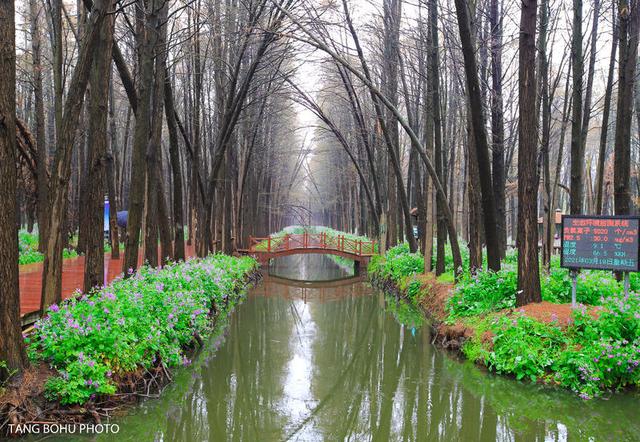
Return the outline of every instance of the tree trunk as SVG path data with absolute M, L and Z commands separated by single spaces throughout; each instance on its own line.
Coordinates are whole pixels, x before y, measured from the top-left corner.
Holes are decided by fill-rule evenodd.
M 183 194 L 182 183 L 182 172 L 174 107 L 172 86 L 168 71 L 165 66 L 165 86 L 164 93 L 166 118 L 169 137 L 169 150 L 172 174 L 173 174 L 173 213 L 174 229 L 173 259 L 177 261 L 185 259 L 184 228 Z
M 584 108 L 582 114 L 583 122 L 582 120 L 581 135 L 582 151 L 585 151 L 591 113 L 591 106 L 593 86 L 594 75 L 597 52 L 597 45 L 598 27 L 600 11 L 600 0 L 593 0 L 593 17 L 591 33 L 590 56 L 587 78 L 587 83 L 584 101 Z
M 473 153 L 475 140 L 474 139 L 473 126 L 470 117 L 467 117 L 467 159 L 468 157 L 467 166 L 468 220 L 468 224 L 469 236 L 468 240 L 469 258 L 469 270 L 472 275 L 482 268 L 482 221 L 481 198 L 481 192 L 479 188 L 479 183 L 480 179 L 476 157 Z
M 631 156 L 631 127 L 633 107 L 633 96 L 637 55 L 639 20 L 640 15 L 637 10 L 638 6 L 638 0 L 620 0 L 618 5 L 619 19 L 619 68 L 615 144 L 614 167 L 614 193 L 615 215 L 622 215 L 630 214 L 632 204 L 631 197 L 630 178 Z
M 151 121 L 151 101 L 153 85 L 153 60 L 157 26 L 157 9 L 156 0 L 138 0 L 138 6 L 136 10 L 136 37 L 139 54 L 138 98 L 131 164 L 131 175 L 129 197 L 127 232 L 123 270 L 126 276 L 137 268 L 140 234 L 143 216 L 145 199 L 146 165 L 146 152 L 149 141 Z
M 506 175 L 504 155 L 504 122 L 502 88 L 502 19 L 499 8 L 500 0 L 491 0 L 490 10 L 491 42 L 491 77 L 492 83 L 491 106 L 492 148 L 492 169 L 493 189 L 496 206 L 497 225 L 496 225 L 501 257 L 505 257 L 507 242 L 506 217 L 506 200 L 505 191 Z
M 16 75 L 15 32 L 15 8 L 13 0 L 0 1 L 0 79 L 0 152 L 0 222 L 0 361 L 6 361 L 9 371 L 20 370 L 26 365 L 27 361 L 24 350 L 21 332 L 18 256 L 17 208 L 16 133 L 16 99 L 15 95 Z M 0 385 L 10 374 L 0 367 Z
M 429 31 L 431 35 L 430 41 L 428 74 L 430 86 L 433 122 L 434 160 L 437 174 L 444 187 L 446 183 L 446 176 L 444 168 L 444 156 L 442 142 L 442 128 L 440 94 L 440 71 L 438 27 L 438 11 L 437 0 L 429 0 Z M 436 206 L 437 213 L 436 236 L 437 240 L 436 251 L 436 276 L 445 272 L 445 247 L 447 239 L 446 226 L 442 204 L 448 204 L 448 202 L 438 199 Z
M 104 285 L 104 220 L 105 170 L 108 139 L 107 129 L 108 117 L 109 83 L 111 68 L 111 54 L 115 16 L 109 14 L 101 26 L 99 40 L 96 49 L 96 56 L 91 69 L 88 104 L 89 112 L 89 128 L 87 144 L 89 149 L 89 160 L 86 179 L 88 184 L 87 189 L 87 206 L 79 209 L 87 212 L 86 241 L 86 254 L 84 270 L 84 292 L 88 293 L 93 287 Z
M 572 115 L 571 138 L 571 161 L 570 206 L 571 214 L 581 214 L 583 209 L 583 185 L 584 151 L 582 141 L 582 101 L 583 69 L 582 42 L 582 0 L 573 0 L 573 26 L 571 55 L 572 53 L 573 77 L 572 102 L 573 108 Z
M 162 131 L 165 75 L 165 65 L 163 61 L 167 54 L 166 41 L 166 17 L 168 13 L 168 3 L 164 2 L 157 18 L 154 18 L 156 39 L 153 47 L 155 63 L 155 68 L 152 99 L 151 134 L 147 147 L 146 156 L 146 201 L 147 205 L 145 215 L 145 260 L 153 267 L 159 266 L 158 253 L 159 225 L 158 198 L 160 184 Z
M 49 233 L 43 267 L 43 277 L 41 307 L 43 311 L 50 305 L 61 300 L 62 267 L 62 257 L 66 231 L 65 226 L 65 218 L 67 214 L 69 183 L 72 156 L 78 122 L 84 99 L 84 95 L 88 82 L 102 24 L 107 14 L 113 5 L 113 0 L 98 0 L 94 6 L 91 15 L 88 20 L 86 31 L 78 59 L 69 86 L 69 91 L 67 95 L 61 127 L 56 140 L 56 152 L 51 181 L 48 227 Z
M 464 59 L 464 63 L 474 135 L 475 147 L 480 178 L 485 237 L 487 248 L 488 267 L 497 272 L 500 268 L 500 255 L 496 224 L 497 220 L 489 156 L 487 138 L 484 121 L 477 66 L 471 32 L 467 3 L 463 0 L 455 0 L 456 11 Z
M 43 67 L 41 63 L 41 40 L 40 29 L 41 21 L 39 20 L 40 10 L 37 0 L 29 0 L 31 20 L 32 53 L 33 71 L 33 79 L 35 115 L 35 127 L 37 158 L 37 209 L 38 231 L 39 238 L 38 251 L 43 252 L 45 248 L 45 240 L 48 234 L 46 226 L 48 209 L 49 187 L 47 170 L 48 168 L 48 160 L 45 129 L 45 119 L 43 89 L 42 71 Z
M 111 258 L 119 259 L 120 255 L 119 244 L 119 231 L 117 223 L 117 212 L 119 200 L 116 191 L 116 183 L 115 170 L 117 166 L 117 162 L 115 154 L 117 143 L 117 133 L 115 121 L 115 108 L 113 88 L 113 71 L 111 75 L 109 114 L 110 122 L 110 141 L 107 148 L 106 163 L 106 170 L 107 188 L 109 203 L 109 223 L 111 254 Z
M 611 50 L 609 62 L 609 67 L 605 93 L 604 104 L 602 116 L 602 125 L 600 134 L 598 160 L 597 163 L 596 189 L 596 214 L 603 215 L 603 197 L 604 171 L 606 159 L 607 140 L 609 125 L 609 117 L 611 105 L 616 55 L 618 42 L 618 29 L 616 7 L 612 8 L 612 19 L 613 33 Z
M 538 257 L 538 240 L 537 207 L 538 183 L 537 152 L 538 136 L 536 104 L 536 48 L 535 44 L 537 0 L 523 0 L 521 13 L 519 51 L 519 113 L 518 136 L 518 274 L 518 291 L 516 295 L 516 305 L 520 306 L 541 301 L 540 281 Z

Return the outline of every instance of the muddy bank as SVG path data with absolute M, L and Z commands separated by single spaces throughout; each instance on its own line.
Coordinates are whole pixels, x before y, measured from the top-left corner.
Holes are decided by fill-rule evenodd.
M 433 333 L 433 343 L 439 347 L 461 353 L 462 346 L 466 340 L 475 334 L 474 329 L 457 321 L 451 324 L 445 322 L 447 317 L 446 304 L 454 288 L 452 284 L 439 282 L 433 274 L 422 274 L 415 277 L 419 281 L 421 298 L 417 305 L 428 320 Z M 404 299 L 408 302 L 412 302 L 408 297 L 406 291 L 400 288 L 395 282 L 390 279 L 370 275 L 370 279 L 373 286 L 394 297 Z

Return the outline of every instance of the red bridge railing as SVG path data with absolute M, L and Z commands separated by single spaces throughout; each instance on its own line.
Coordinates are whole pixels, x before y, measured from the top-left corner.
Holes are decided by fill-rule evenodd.
M 343 235 L 329 235 L 325 232 L 320 233 L 287 234 L 280 236 L 271 236 L 264 238 L 249 237 L 249 253 L 255 254 L 264 253 L 275 253 L 289 251 L 299 249 L 324 249 L 337 251 L 359 256 L 370 256 L 375 254 L 375 241 L 369 241 L 355 240 L 347 238 Z

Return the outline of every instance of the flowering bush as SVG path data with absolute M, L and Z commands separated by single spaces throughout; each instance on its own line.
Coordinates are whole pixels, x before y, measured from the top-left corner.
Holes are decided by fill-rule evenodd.
M 192 343 L 194 336 L 206 337 L 211 329 L 210 312 L 225 312 L 234 306 L 240 295 L 240 290 L 247 274 L 257 266 L 252 258 L 235 258 L 223 255 L 215 255 L 204 259 L 195 259 L 182 263 L 170 264 L 161 269 L 143 267 L 134 275 L 127 279 L 117 279 L 108 286 L 82 297 L 75 297 L 61 305 L 52 305 L 44 318 L 36 323 L 34 333 L 26 338 L 30 359 L 49 362 L 61 375 L 47 381 L 46 389 L 49 396 L 58 399 L 65 404 L 83 404 L 96 394 L 112 394 L 117 389 L 112 376 L 132 372 L 139 368 L 148 368 L 160 363 L 175 367 L 185 362 L 184 349 Z
M 595 317 L 588 313 L 585 307 L 574 310 L 572 321 L 564 330 L 557 323 L 546 324 L 521 316 L 493 316 L 469 320 L 476 330 L 476 335 L 465 343 L 463 350 L 469 359 L 481 362 L 498 372 L 512 374 L 519 378 L 543 379 L 573 390 L 585 399 L 596 396 L 607 390 L 640 385 L 640 294 L 633 293 L 625 297 L 616 296 L 600 300 L 602 308 Z M 487 331 L 491 334 L 492 340 L 483 339 Z

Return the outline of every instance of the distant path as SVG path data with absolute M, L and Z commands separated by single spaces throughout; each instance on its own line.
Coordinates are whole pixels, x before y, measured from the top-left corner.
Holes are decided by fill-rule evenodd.
M 20 295 L 20 312 L 21 316 L 39 310 L 42 284 L 42 274 L 43 262 L 21 265 L 19 273 Z M 84 273 L 84 255 L 79 257 L 66 259 L 63 261 L 62 284 L 62 295 L 63 299 L 69 298 L 77 289 L 82 289 Z M 122 273 L 122 259 L 125 255 L 122 251 L 120 259 L 112 259 L 110 253 L 105 254 L 104 279 L 104 285 L 108 284 L 116 277 Z M 187 257 L 191 257 L 195 255 L 195 251 L 194 246 L 186 246 L 186 253 Z M 143 260 L 143 251 L 140 250 L 139 255 L 138 264 L 141 265 Z

